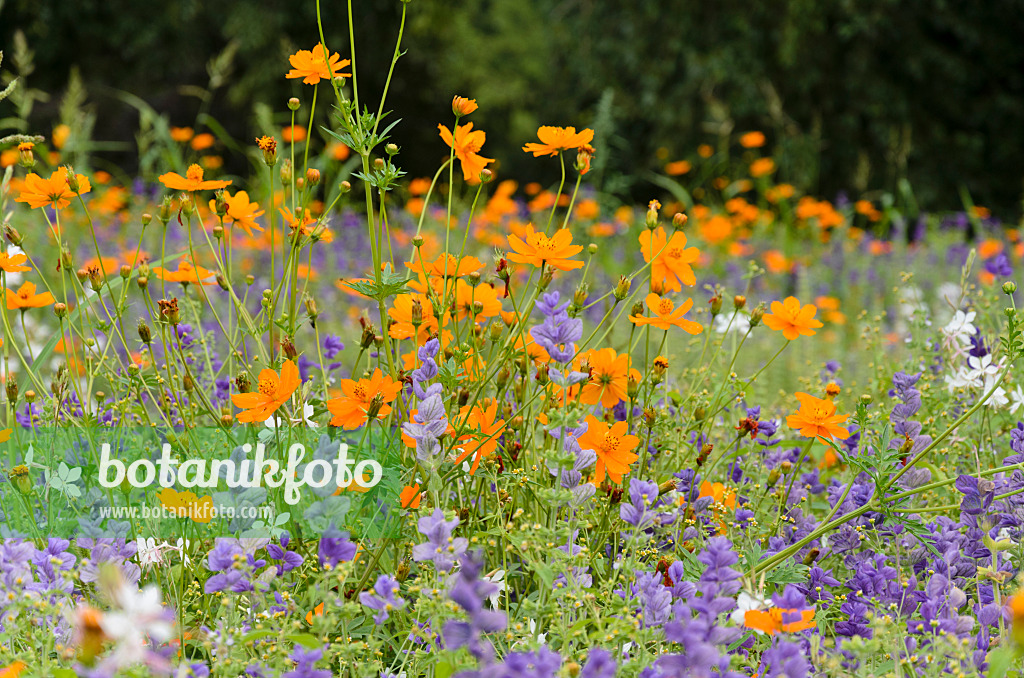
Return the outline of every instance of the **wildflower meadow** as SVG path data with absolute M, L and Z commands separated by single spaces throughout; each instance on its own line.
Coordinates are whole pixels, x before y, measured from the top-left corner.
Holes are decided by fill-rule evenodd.
M 489 102 L 471 92 L 435 92 L 447 114 L 428 123 L 387 103 L 393 73 L 403 67 L 403 30 L 418 4 L 403 2 L 383 91 L 360 85 L 360 26 L 349 19 L 347 44 L 325 44 L 323 21 L 308 26 L 308 44 L 280 62 L 280 76 L 296 88 L 247 138 L 231 139 L 210 116 L 185 121 L 145 108 L 138 137 L 156 171 L 125 172 L 95 160 L 82 127 L 8 128 L 22 83 L 13 79 L 0 93 L 2 382 L 0 449 L 0 677 L 530 677 L 1013 676 L 1024 668 L 1024 343 L 1017 282 L 1024 258 L 1022 231 L 963 194 L 961 210 L 912 213 L 889 193 L 826 198 L 788 182 L 769 135 L 756 129 L 719 131 L 689 153 L 662 157 L 641 204 L 624 201 L 590 183 L 611 142 L 585 117 L 553 120 L 514 142 L 539 180 L 504 178 L 492 132 L 476 121 Z M 425 177 L 403 171 L 403 129 L 427 123 L 437 162 Z

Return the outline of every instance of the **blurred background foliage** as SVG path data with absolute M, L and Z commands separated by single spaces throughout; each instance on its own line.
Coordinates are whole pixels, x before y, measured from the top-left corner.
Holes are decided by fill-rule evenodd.
M 404 149 L 400 162 L 414 176 L 430 174 L 447 152 L 435 129 L 438 122 L 450 123 L 450 98 L 456 93 L 479 99 L 474 123 L 489 134 L 484 154 L 498 159 L 500 178 L 556 179 L 557 163 L 538 164 L 520 150 L 542 124 L 596 128 L 598 153 L 594 176 L 602 189 L 626 199 L 643 200 L 652 194 L 649 175 L 671 160 L 696 159 L 696 145 L 707 142 L 727 150 L 729 134 L 764 130 L 779 169 L 777 179 L 829 198 L 844 190 L 856 196 L 913 189 L 916 202 L 926 209 L 960 209 L 962 189 L 1003 216 L 1019 215 L 1024 173 L 1024 0 L 765 0 L 761 2 L 673 0 L 627 3 L 591 0 L 412 0 L 403 45 L 409 52 L 399 63 L 388 107 L 404 120 L 393 137 Z M 0 0 L 0 48 L 7 52 L 4 77 L 25 75 L 32 125 L 44 132 L 61 118 L 61 102 L 75 96 L 108 160 L 130 171 L 138 164 L 139 111 L 120 92 L 134 93 L 174 125 L 192 125 L 199 114 L 245 144 L 257 129 L 261 104 L 272 106 L 276 123 L 287 123 L 286 98 L 310 93 L 285 77 L 288 55 L 318 43 L 313 0 L 164 0 L 160 3 L 131 0 Z M 394 46 L 401 8 L 398 0 L 354 1 L 361 97 L 378 96 Z M 346 4 L 337 0 L 321 5 L 328 45 L 348 56 Z

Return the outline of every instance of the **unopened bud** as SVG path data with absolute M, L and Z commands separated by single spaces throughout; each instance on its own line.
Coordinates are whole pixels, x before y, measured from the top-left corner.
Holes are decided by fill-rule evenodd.
M 321 177 L 320 171 L 314 168 L 309 168 L 306 172 L 306 181 L 311 188 L 319 184 Z
M 740 310 L 744 308 L 746 304 L 746 297 L 742 295 L 735 295 L 733 301 L 735 309 Z
M 625 276 L 621 276 L 614 290 L 614 296 L 617 301 L 623 300 L 629 293 L 631 286 L 631 280 Z
M 67 316 L 67 306 L 62 302 L 57 302 L 53 307 L 54 314 L 57 318 L 62 319 Z
M 300 107 L 301 103 L 299 99 L 295 97 L 290 97 L 287 103 L 287 107 L 292 111 L 297 111 Z
M 339 183 L 339 189 L 342 194 L 348 193 L 352 187 L 350 182 L 346 180 Z
M 686 214 L 676 212 L 673 217 L 673 225 L 676 230 L 683 228 L 687 222 L 688 218 Z
M 1017 288 L 1016 282 L 1011 281 L 1007 281 L 1002 285 L 1002 289 L 1005 294 L 1010 295 L 1014 294 Z
M 749 321 L 751 327 L 755 327 L 760 324 L 765 313 L 766 309 L 764 302 L 760 302 L 751 312 Z
M 399 152 L 399 148 L 396 144 L 392 143 L 385 144 L 385 151 L 388 155 L 393 156 Z
M 8 223 L 4 223 L 3 228 L 4 237 L 15 246 L 20 246 L 24 239 L 18 230 Z
M 237 389 L 239 393 L 250 393 L 251 385 L 248 375 L 244 373 L 239 373 L 234 380 Z

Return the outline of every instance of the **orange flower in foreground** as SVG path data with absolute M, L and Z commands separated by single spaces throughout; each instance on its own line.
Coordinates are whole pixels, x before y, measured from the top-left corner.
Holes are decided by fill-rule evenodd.
M 225 221 L 232 222 L 242 228 L 248 236 L 253 237 L 253 231 L 263 231 L 262 227 L 256 223 L 255 219 L 265 213 L 259 209 L 259 203 L 249 201 L 249 197 L 246 191 L 239 191 L 233 196 L 224 193 L 224 201 L 227 207 Z M 210 204 L 211 210 L 215 210 L 215 201 L 211 200 Z
M 686 248 L 687 240 L 686 235 L 681 231 L 675 231 L 669 239 L 663 227 L 659 226 L 655 231 L 646 230 L 639 235 L 639 242 L 645 262 L 653 262 L 651 266 L 652 280 L 656 285 L 663 285 L 666 291 L 681 291 L 682 285 L 693 286 L 697 280 L 690 265 L 699 259 L 700 251 L 695 247 Z
M 331 54 L 325 62 L 325 55 L 327 51 L 321 42 L 311 50 L 300 50 L 289 57 L 289 62 L 292 68 L 285 76 L 289 79 L 302 78 L 304 84 L 317 85 L 321 79 L 329 79 L 333 77 L 350 77 L 350 73 L 341 73 L 342 69 L 350 65 L 350 60 L 340 60 L 340 55 L 336 53 Z
M 600 403 L 605 408 L 615 407 L 619 402 L 627 399 L 628 381 L 631 376 L 639 382 L 640 376 L 638 371 L 630 368 L 630 356 L 626 353 L 618 354 L 611 348 L 588 351 L 584 356 L 590 367 L 590 380 L 582 386 L 580 399 L 584 404 L 593 405 Z
M 239 422 L 245 423 L 265 421 L 284 404 L 301 384 L 300 374 L 294 361 L 287 361 L 282 364 L 280 378 L 274 370 L 266 368 L 260 372 L 257 391 L 241 394 L 232 394 L 232 400 L 233 404 L 243 410 L 236 416 Z
M 18 678 L 27 666 L 22 661 L 16 661 L 0 670 L 0 678 Z
M 564 150 L 577 149 L 590 144 L 594 137 L 594 131 L 590 129 L 584 129 L 577 133 L 574 127 L 565 128 L 549 126 L 543 126 L 538 129 L 538 137 L 542 143 L 527 143 L 523 148 L 524 152 L 533 153 L 535 157 L 546 155 L 555 155 Z
M 68 206 L 75 195 L 80 195 L 91 191 L 91 184 L 86 176 L 79 174 L 75 175 L 79 189 L 75 192 L 69 184 L 67 167 L 60 167 L 52 173 L 47 180 L 34 173 L 26 175 L 21 191 L 15 201 L 29 204 L 33 208 L 40 208 L 50 206 L 58 210 Z
M 401 294 L 396 296 L 393 306 L 388 312 L 388 316 L 394 321 L 389 328 L 389 336 L 396 339 L 406 339 L 415 337 L 419 345 L 423 344 L 432 336 L 437 334 L 439 330 L 438 320 L 435 316 L 433 305 L 427 294 L 418 293 L 416 294 Z M 414 313 L 419 315 L 419 324 L 413 323 Z M 419 311 L 415 310 L 416 302 L 419 302 Z
M 176 142 L 181 143 L 186 142 L 193 138 L 194 134 L 193 128 L 189 127 L 171 127 L 169 131 L 171 139 Z
M 185 285 L 191 284 L 210 285 L 216 284 L 210 278 L 214 276 L 214 272 L 199 266 L 195 266 L 184 257 L 179 261 L 177 269 L 173 271 L 160 267 L 156 267 L 152 269 L 152 273 L 157 277 L 168 282 L 176 282 Z
M 703 326 L 698 323 L 682 317 L 693 307 L 693 299 L 687 299 L 683 304 L 676 308 L 671 300 L 652 293 L 647 295 L 645 303 L 654 315 L 653 317 L 639 316 L 628 316 L 635 325 L 650 325 L 666 331 L 672 326 L 676 326 L 693 335 L 700 334 L 703 330 Z
M 744 623 L 745 627 L 773 635 L 781 631 L 788 632 L 797 632 L 817 627 L 814 620 L 815 610 L 789 610 L 773 607 L 766 611 L 758 610 L 747 610 L 744 615 Z
M 558 231 L 550 238 L 541 232 L 535 231 L 532 224 L 526 224 L 525 241 L 515 235 L 509 234 L 508 239 L 509 245 L 513 251 L 506 256 L 509 261 L 540 266 L 547 265 L 552 268 L 565 271 L 583 267 L 583 261 L 572 261 L 571 258 L 583 250 L 582 246 L 572 245 L 572 233 L 567 229 L 562 229 Z
M 330 399 L 326 404 L 332 415 L 331 426 L 341 426 L 349 430 L 359 428 L 367 422 L 371 409 L 377 410 L 373 418 L 386 417 L 391 411 L 390 403 L 393 402 L 402 388 L 401 382 L 396 383 L 388 376 L 384 376 L 378 367 L 370 378 L 358 380 L 346 379 L 341 380 L 340 386 L 344 396 Z
M 55 299 L 50 292 L 45 292 L 36 294 L 36 287 L 34 283 L 30 282 L 26 282 L 15 292 L 8 288 L 6 291 L 6 298 L 7 308 L 12 310 L 17 309 L 36 308 L 45 306 L 49 306 L 55 303 Z
M 822 323 L 814 318 L 818 309 L 812 303 L 802 306 L 796 297 L 789 296 L 783 302 L 773 301 L 770 307 L 771 313 L 764 316 L 764 324 L 773 330 L 782 331 L 787 340 L 793 340 L 802 335 L 811 336 L 815 334 L 814 329 L 822 327 Z
M 465 125 L 456 125 L 454 135 L 443 125 L 438 125 L 440 137 L 454 150 L 455 156 L 460 160 L 465 182 L 472 184 L 479 183 L 481 172 L 485 169 L 486 165 L 492 163 L 495 159 L 488 159 L 478 154 L 486 140 L 486 133 L 480 130 L 473 131 L 473 122 Z
M 638 460 L 638 455 L 632 452 L 639 443 L 639 437 L 628 434 L 628 424 L 624 421 L 617 422 L 611 426 L 590 415 L 586 419 L 587 431 L 578 438 L 580 448 L 593 450 L 597 456 L 594 475 L 592 483 L 599 486 L 604 480 L 606 474 L 615 484 L 622 484 L 622 476 L 630 472 L 629 465 Z
M 231 180 L 212 180 L 204 181 L 204 169 L 196 164 L 192 164 L 188 169 L 185 177 L 173 172 L 165 173 L 158 178 L 168 189 L 191 192 L 200 190 L 217 189 L 223 188 L 231 184 Z
M 0 252 L 0 269 L 8 273 L 20 273 L 30 271 L 31 267 L 23 265 L 27 259 L 27 255 L 22 253 L 11 255 L 6 252 Z
M 806 393 L 796 392 L 796 396 L 801 405 L 797 412 L 787 417 L 787 426 L 799 430 L 801 436 L 815 438 L 819 437 L 845 439 L 849 437 L 849 430 L 838 425 L 848 419 L 849 415 L 836 415 L 836 404 L 828 399 L 820 399 Z

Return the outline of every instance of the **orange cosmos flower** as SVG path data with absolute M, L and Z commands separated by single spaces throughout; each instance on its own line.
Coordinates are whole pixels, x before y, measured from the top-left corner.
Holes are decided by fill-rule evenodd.
M 746 148 L 757 148 L 763 146 L 765 143 L 765 135 L 759 131 L 752 131 L 744 134 L 739 138 L 740 145 Z
M 282 128 L 281 132 L 282 138 L 285 143 L 292 143 L 290 142 L 301 143 L 307 138 L 307 132 L 306 128 L 299 125 L 292 125 L 287 127 Z
M 0 669 L 0 678 L 18 678 L 27 666 L 22 661 L 16 661 L 6 667 Z
M 808 304 L 801 307 L 800 303 L 795 297 L 789 296 L 783 302 L 773 301 L 770 307 L 771 313 L 764 316 L 763 321 L 771 330 L 782 331 L 787 340 L 793 340 L 802 335 L 811 336 L 815 334 L 814 329 L 822 327 L 822 323 L 814 318 L 817 309 L 814 305 Z
M 690 265 L 699 259 L 700 251 L 695 247 L 686 248 L 687 240 L 686 235 L 681 231 L 675 231 L 669 239 L 663 227 L 659 226 L 655 231 L 646 230 L 639 235 L 639 242 L 645 262 L 653 262 L 651 268 L 653 282 L 668 291 L 680 291 L 683 285 L 692 286 L 697 281 Z
M 454 136 L 444 125 L 439 125 L 439 134 L 446 144 L 453 148 L 456 156 L 460 161 L 465 181 L 471 184 L 479 183 L 480 174 L 485 169 L 486 165 L 492 163 L 495 159 L 488 159 L 478 154 L 486 140 L 486 133 L 480 130 L 473 131 L 473 122 L 465 125 L 456 125 Z
M 459 319 L 473 318 L 476 322 L 486 318 L 497 316 L 502 310 L 501 303 L 493 286 L 486 283 L 473 287 L 461 279 L 457 281 L 455 305 Z M 479 311 L 474 307 L 479 303 L 481 305 Z
M 744 623 L 745 627 L 773 635 L 781 631 L 788 632 L 797 632 L 816 627 L 814 619 L 815 613 L 814 609 L 801 611 L 784 609 L 773 607 L 766 611 L 758 610 L 747 610 L 744 615 Z
M 68 206 L 75 195 L 80 195 L 91 191 L 91 185 L 87 177 L 76 173 L 77 191 L 73 190 L 69 183 L 67 167 L 60 167 L 52 173 L 48 179 L 44 179 L 35 173 L 31 173 L 25 177 L 23 187 L 15 201 L 29 204 L 33 208 L 40 208 L 50 206 L 58 210 Z
M 340 386 L 344 396 L 330 399 L 326 404 L 332 415 L 331 426 L 341 426 L 348 430 L 359 428 L 367 422 L 371 406 L 376 410 L 375 418 L 386 417 L 391 411 L 390 403 L 393 402 L 402 388 L 401 382 L 396 383 L 388 376 L 384 376 L 378 367 L 369 379 L 361 379 L 357 381 L 350 379 L 341 380 Z M 374 402 L 379 396 L 379 406 Z
M 212 147 L 215 142 L 215 137 L 209 133 L 202 133 L 194 136 L 191 140 L 191 147 L 197 151 L 206 149 Z
M 5 251 L 0 254 L 0 269 L 8 273 L 17 273 L 26 272 L 31 270 L 30 266 L 25 266 L 24 263 L 27 259 L 27 255 L 22 253 L 11 255 Z
M 406 339 L 415 337 L 418 344 L 422 345 L 432 336 L 436 335 L 439 330 L 439 324 L 434 312 L 432 303 L 426 294 L 418 293 L 416 294 L 401 294 L 396 296 L 393 307 L 388 311 L 389 317 L 394 321 L 389 327 L 389 336 L 396 339 Z M 418 313 L 420 321 L 418 328 L 413 321 L 414 313 Z M 414 310 L 417 300 L 419 304 L 419 311 Z
M 402 490 L 399 497 L 400 503 L 402 508 L 409 508 L 414 509 L 419 508 L 423 493 L 420 493 L 420 484 L 413 484 L 415 485 L 405 486 Z
M 6 298 L 7 308 L 12 310 L 17 309 L 36 308 L 45 306 L 49 306 L 55 303 L 55 299 L 50 292 L 45 292 L 36 294 L 36 287 L 34 283 L 30 282 L 26 282 L 15 292 L 10 289 L 6 289 Z
M 350 65 L 349 59 L 341 60 L 338 53 L 331 54 L 325 62 L 326 50 L 322 43 L 318 43 L 312 50 L 300 50 L 289 57 L 289 62 L 292 68 L 285 76 L 289 79 L 302 78 L 304 84 L 317 85 L 321 79 L 330 79 L 334 77 L 351 77 L 350 73 L 341 73 L 342 69 Z
M 203 190 L 223 188 L 231 184 L 231 180 L 214 180 L 204 181 L 204 169 L 196 164 L 192 164 L 188 169 L 185 177 L 173 172 L 165 173 L 158 178 L 168 189 L 191 192 Z
M 284 404 L 301 384 L 301 380 L 298 368 L 294 361 L 287 361 L 282 364 L 280 378 L 274 370 L 266 368 L 260 372 L 257 391 L 243 394 L 235 394 L 231 395 L 233 404 L 243 410 L 236 416 L 239 422 L 245 423 L 265 421 Z
M 775 169 L 775 162 L 770 158 L 760 158 L 751 163 L 750 168 L 750 175 L 755 178 L 765 176 L 772 173 Z
M 590 144 L 594 137 L 594 131 L 590 129 L 584 129 L 577 133 L 574 127 L 563 128 L 550 126 L 543 126 L 538 129 L 538 137 L 542 143 L 527 143 L 523 148 L 524 152 L 533 153 L 535 157 L 546 155 L 555 155 L 564 150 L 577 149 Z
M 627 389 L 629 377 L 633 377 L 636 381 L 640 381 L 640 373 L 635 369 L 630 370 L 630 359 L 628 353 L 618 354 L 611 348 L 587 351 L 584 357 L 590 368 L 590 380 L 582 386 L 580 397 L 582 403 L 593 405 L 600 403 L 605 408 L 615 407 L 619 402 L 628 399 Z
M 224 201 L 227 207 L 227 212 L 225 216 L 225 221 L 232 222 L 242 228 L 249 237 L 253 237 L 253 230 L 262 232 L 264 229 L 256 223 L 255 219 L 265 213 L 259 209 L 259 203 L 249 201 L 249 197 L 246 191 L 239 191 L 233 196 L 224 193 Z M 210 204 L 211 211 L 215 211 L 215 201 L 211 199 Z
M 653 317 L 639 316 L 628 316 L 635 325 L 650 325 L 666 331 L 672 326 L 676 326 L 693 335 L 700 334 L 704 327 L 698 323 L 682 317 L 693 307 L 693 299 L 688 299 L 676 309 L 671 300 L 652 293 L 645 298 L 645 303 L 654 315 Z
M 572 245 L 572 233 L 567 229 L 558 230 L 550 239 L 543 233 L 535 231 L 532 224 L 526 224 L 525 241 L 512 233 L 508 237 L 509 245 L 513 251 L 506 256 L 509 261 L 540 266 L 547 265 L 554 269 L 566 271 L 583 267 L 583 261 L 572 261 L 571 258 L 583 250 L 582 246 Z
M 594 476 L 591 482 L 597 486 L 604 481 L 606 474 L 615 484 L 622 484 L 622 476 L 630 472 L 629 465 L 638 460 L 638 456 L 631 451 L 639 444 L 639 438 L 628 434 L 628 424 L 624 421 L 617 422 L 611 426 L 590 415 L 586 418 L 587 430 L 577 439 L 581 449 L 592 449 L 597 455 Z
M 477 431 L 461 437 L 457 445 L 462 451 L 456 459 L 456 463 L 460 463 L 468 457 L 472 457 L 472 462 L 469 474 L 474 474 L 483 458 L 490 456 L 497 448 L 499 439 L 505 428 L 505 422 L 502 418 L 496 421 L 497 413 L 497 403 L 495 399 L 488 407 L 478 404 L 470 411 L 468 406 L 461 409 L 461 414 L 466 417 L 465 422 L 469 429 Z
M 297 219 L 295 214 L 283 208 L 278 208 L 281 215 L 286 226 L 293 230 L 300 228 L 303 235 L 309 235 L 311 232 L 308 227 L 318 222 L 312 215 L 309 209 L 305 209 L 301 221 Z
M 849 415 L 836 415 L 836 404 L 829 399 L 820 399 L 805 393 L 799 392 L 795 394 L 801 405 L 797 412 L 787 417 L 787 426 L 798 430 L 802 436 L 814 438 L 819 437 L 845 439 L 849 437 L 848 430 L 838 425 L 848 419 Z
M 410 270 L 418 274 L 425 272 L 429 276 L 442 278 L 453 277 L 459 278 L 480 270 L 485 265 L 480 260 L 472 256 L 465 256 L 458 260 L 452 254 L 441 254 L 432 262 L 406 262 L 405 266 Z
M 189 127 L 171 127 L 169 131 L 171 139 L 176 142 L 181 143 L 186 142 L 193 138 L 194 134 L 193 128 Z
M 0 443 L 8 441 L 12 435 L 13 429 L 10 428 L 6 429 L 0 430 Z
M 199 266 L 195 266 L 184 257 L 179 261 L 176 271 L 171 271 L 161 267 L 156 267 L 152 269 L 152 273 L 159 278 L 168 282 L 176 282 L 185 285 L 191 284 L 210 285 L 216 284 L 214 280 L 208 280 L 215 275 L 214 272 Z
M 460 117 L 468 115 L 477 110 L 478 105 L 475 99 L 470 99 L 459 96 L 454 96 L 452 103 L 452 109 L 454 114 Z

